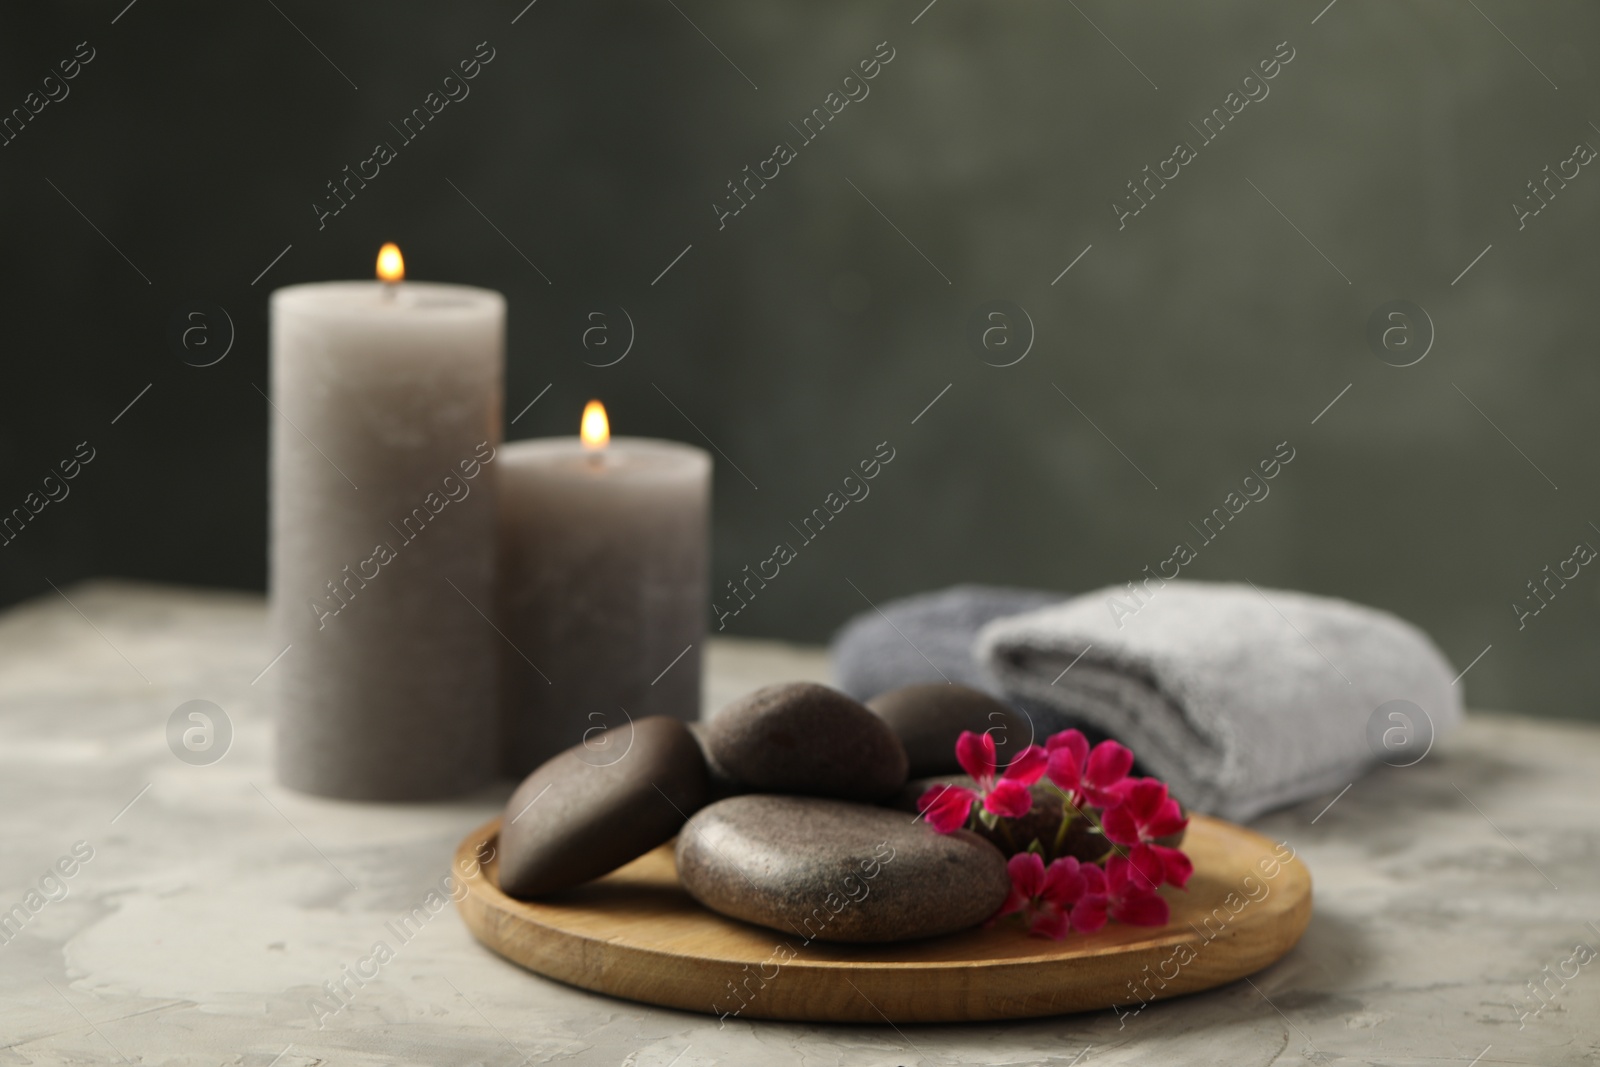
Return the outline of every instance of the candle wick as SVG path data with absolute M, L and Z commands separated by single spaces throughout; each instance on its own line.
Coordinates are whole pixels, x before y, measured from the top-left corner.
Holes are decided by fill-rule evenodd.
M 395 299 L 397 291 L 399 287 L 397 283 L 387 281 L 383 283 L 383 299 L 385 303 L 392 303 Z

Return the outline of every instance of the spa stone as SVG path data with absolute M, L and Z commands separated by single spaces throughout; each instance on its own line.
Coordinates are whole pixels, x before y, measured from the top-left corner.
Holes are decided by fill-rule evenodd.
M 708 758 L 731 790 L 812 795 L 873 802 L 891 799 L 904 784 L 907 773 L 906 750 L 887 723 L 854 699 L 826 686 L 800 682 L 763 687 L 728 705 L 706 725 L 702 735 Z
M 777 930 L 799 948 L 811 940 L 834 942 L 891 942 L 937 936 L 974 926 L 993 915 L 1010 890 L 1005 859 L 996 848 L 965 830 L 944 836 L 892 809 L 819 798 L 753 795 L 724 799 L 702 810 L 683 827 L 675 850 L 680 883 L 698 902 L 720 913 Z
M 964 730 L 979 733 L 989 732 L 996 742 L 998 758 L 1003 764 L 1036 740 L 1028 720 L 988 694 L 963 685 L 948 683 L 929 683 L 903 686 L 874 697 L 865 705 L 889 724 L 904 745 L 909 759 L 909 774 L 915 777 L 960 772 L 954 752 L 956 741 Z
M 508 802 L 500 829 L 499 887 L 514 898 L 529 899 L 572 887 L 610 872 L 670 839 L 709 798 L 707 770 L 696 742 L 683 722 L 658 715 L 602 732 L 545 762 L 524 780 Z

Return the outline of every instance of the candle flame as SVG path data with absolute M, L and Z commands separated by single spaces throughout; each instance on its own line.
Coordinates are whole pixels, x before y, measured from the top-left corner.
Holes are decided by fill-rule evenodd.
M 383 245 L 378 254 L 376 268 L 377 277 L 382 281 L 389 283 L 396 283 L 402 281 L 404 277 L 404 261 L 398 246 L 391 242 Z
M 609 422 L 604 408 L 600 401 L 592 400 L 587 403 L 582 416 L 580 435 L 585 449 L 596 450 L 605 448 L 610 438 Z

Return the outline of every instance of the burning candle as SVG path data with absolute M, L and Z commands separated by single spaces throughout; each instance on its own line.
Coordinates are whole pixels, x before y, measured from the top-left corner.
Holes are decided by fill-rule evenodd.
M 653 715 L 669 715 L 689 722 L 698 717 L 702 653 L 708 600 L 710 458 L 703 450 L 676 442 L 611 436 L 604 406 L 592 400 L 583 413 L 580 436 L 527 440 L 505 444 L 498 460 L 499 617 L 510 647 L 502 654 L 507 773 L 520 777 L 557 752 L 582 742 L 591 730 Z
M 399 248 L 387 244 L 378 258 L 378 281 L 308 284 L 279 289 L 271 298 L 270 615 L 274 652 L 283 651 L 268 675 L 277 719 L 277 772 L 283 785 L 321 795 L 367 800 L 412 800 L 461 794 L 498 776 L 496 675 L 498 636 L 493 625 L 494 486 L 502 400 L 504 300 L 500 293 L 463 286 L 406 282 Z

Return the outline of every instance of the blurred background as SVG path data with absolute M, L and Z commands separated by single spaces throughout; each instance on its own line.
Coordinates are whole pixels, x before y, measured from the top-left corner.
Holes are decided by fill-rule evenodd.
M 1578 146 L 1600 146 L 1594 63 L 1600 11 L 1588 5 L 1326 2 L 1169 5 L 771 2 L 496 3 L 340 5 L 271 0 L 232 5 L 95 0 L 0 12 L 0 175 L 7 376 L 0 398 L 0 513 L 18 506 L 85 441 L 95 458 L 0 551 L 0 598 L 9 603 L 93 576 L 262 590 L 266 575 L 266 300 L 273 287 L 309 280 L 369 277 L 379 244 L 398 241 L 412 277 L 493 286 L 509 298 L 506 437 L 575 433 L 585 400 L 603 399 L 617 433 L 681 439 L 715 451 L 715 586 L 763 559 L 883 441 L 895 451 L 865 500 L 849 506 L 722 632 L 817 642 L 871 602 L 965 580 L 1077 592 L 1137 578 L 1187 540 L 1199 551 L 1183 575 L 1334 594 L 1386 608 L 1426 627 L 1458 667 L 1471 704 L 1549 716 L 1600 717 L 1600 575 L 1571 561 L 1580 542 L 1597 546 L 1594 324 L 1600 179 Z M 1192 530 L 1285 441 L 1295 458 L 1209 545 Z M 493 59 L 409 144 L 394 128 L 474 52 Z M 382 142 L 396 155 L 335 214 L 329 188 Z M 728 184 L 764 169 L 782 142 L 794 156 L 736 200 Z M 59 63 L 92 56 L 64 83 Z

